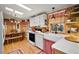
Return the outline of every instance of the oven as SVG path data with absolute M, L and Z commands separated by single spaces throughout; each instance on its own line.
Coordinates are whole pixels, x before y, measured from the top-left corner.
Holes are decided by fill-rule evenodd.
M 35 33 L 33 33 L 29 32 L 29 39 L 30 43 L 35 44 Z

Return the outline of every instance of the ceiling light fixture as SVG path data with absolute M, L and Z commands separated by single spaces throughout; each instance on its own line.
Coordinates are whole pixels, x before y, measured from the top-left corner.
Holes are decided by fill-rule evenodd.
M 19 6 L 29 11 L 33 10 L 32 9 L 28 7 L 21 4 L 16 4 Z
M 23 15 L 23 13 L 19 11 L 15 10 L 15 13 L 22 15 Z
M 13 21 L 10 22 L 13 23 Z
M 13 12 L 13 9 L 6 7 L 4 8 L 7 10 Z

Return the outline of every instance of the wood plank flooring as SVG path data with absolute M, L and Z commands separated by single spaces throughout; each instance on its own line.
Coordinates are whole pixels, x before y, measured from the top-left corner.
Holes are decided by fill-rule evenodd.
M 4 49 L 3 47 L 4 51 L 4 54 L 6 54 L 17 49 L 21 49 L 22 50 L 24 54 L 36 54 L 41 51 L 41 50 L 31 44 L 25 39 L 24 40 L 16 42 L 10 44 L 4 45 Z

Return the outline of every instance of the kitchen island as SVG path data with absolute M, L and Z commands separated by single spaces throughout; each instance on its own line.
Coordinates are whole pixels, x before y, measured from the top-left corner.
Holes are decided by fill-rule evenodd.
M 68 54 L 79 54 L 79 43 L 75 43 L 67 40 L 66 39 L 62 39 L 56 42 L 56 43 L 52 45 L 52 48 L 56 48 L 55 49 L 65 53 Z M 59 52 L 59 54 L 60 54 L 60 53 Z

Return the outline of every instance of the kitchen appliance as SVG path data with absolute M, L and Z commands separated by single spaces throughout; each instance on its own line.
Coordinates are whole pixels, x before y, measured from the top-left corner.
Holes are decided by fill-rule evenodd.
M 29 39 L 28 39 L 31 44 L 35 45 L 35 33 L 33 32 L 29 32 Z

